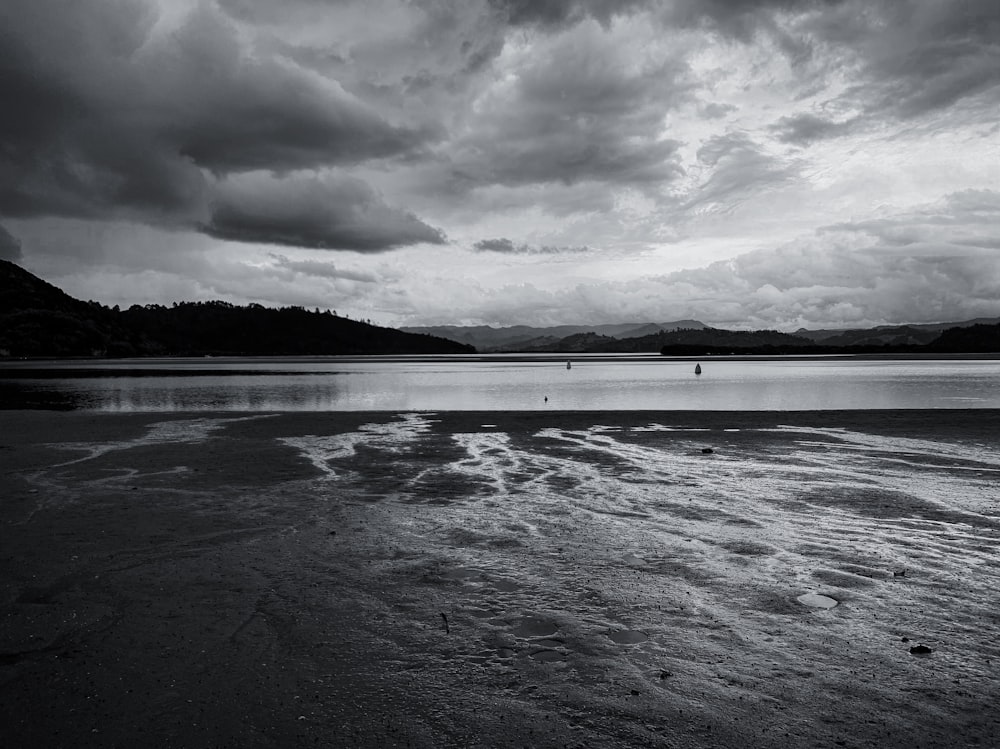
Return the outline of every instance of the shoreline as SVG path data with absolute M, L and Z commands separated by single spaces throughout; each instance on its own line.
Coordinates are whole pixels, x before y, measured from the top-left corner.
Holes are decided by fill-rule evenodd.
M 201 362 L 212 366 L 211 371 L 218 371 L 218 364 L 257 362 L 310 363 L 327 361 L 334 362 L 445 362 L 450 361 L 473 362 L 562 362 L 568 359 L 594 362 L 713 361 L 805 361 L 828 360 L 901 361 L 985 361 L 1000 360 L 1000 352 L 912 352 L 876 353 L 754 354 L 745 353 L 717 354 L 666 355 L 656 352 L 566 352 L 482 352 L 463 354 L 303 355 L 246 355 L 132 357 L 118 358 L 90 357 L 42 357 L 0 358 L 0 376 L 21 377 L 20 372 L 41 365 L 61 365 L 56 371 L 65 371 L 81 365 L 80 374 L 95 369 L 125 365 L 141 370 L 143 365 L 174 364 L 181 362 Z M 275 369 L 260 373 L 277 373 L 282 370 Z M 52 371 L 53 367 L 46 367 L 42 372 Z
M 291 432 L 313 425 L 343 424 L 345 429 L 371 421 L 389 421 L 410 413 L 430 417 L 456 429 L 475 428 L 484 421 L 508 422 L 516 429 L 536 428 L 540 425 L 574 428 L 589 424 L 617 422 L 625 428 L 654 421 L 678 427 L 714 429 L 757 429 L 799 424 L 811 427 L 837 427 L 886 431 L 910 429 L 929 436 L 942 429 L 948 434 L 992 437 L 1000 428 L 1000 408 L 850 409 L 739 411 L 729 410 L 535 410 L 513 411 L 487 410 L 453 411 L 425 409 L 400 410 L 290 411 L 205 410 L 185 411 L 134 411 L 122 412 L 75 409 L 0 409 L 0 419 L 9 433 L 17 435 L 19 439 L 5 442 L 42 441 L 51 429 L 82 431 L 86 435 L 91 426 L 85 423 L 89 420 L 120 421 L 124 424 L 197 419 L 240 421 L 264 419 L 273 424 L 289 422 Z

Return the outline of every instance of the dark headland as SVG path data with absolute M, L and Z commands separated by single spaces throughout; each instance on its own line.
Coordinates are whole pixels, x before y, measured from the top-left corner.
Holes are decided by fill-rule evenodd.
M 225 356 L 369 355 L 392 354 L 458 354 L 474 352 L 472 347 L 443 338 L 382 327 L 327 312 L 310 311 L 300 307 L 269 308 L 256 304 L 241 306 L 221 301 L 136 305 L 124 310 L 91 301 L 80 301 L 8 261 L 0 260 L 0 357 L 122 357 L 145 356 Z

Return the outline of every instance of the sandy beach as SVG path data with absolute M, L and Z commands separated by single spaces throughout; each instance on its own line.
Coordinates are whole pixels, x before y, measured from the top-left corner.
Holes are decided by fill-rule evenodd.
M 717 413 L 484 413 L 114 414 L 0 411 L 0 716 L 5 746 L 86 747 L 958 747 L 1000 744 L 1000 411 L 950 411 Z

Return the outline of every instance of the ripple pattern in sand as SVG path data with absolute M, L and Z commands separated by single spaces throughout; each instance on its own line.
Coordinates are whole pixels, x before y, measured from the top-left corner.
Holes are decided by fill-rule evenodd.
M 459 658 L 502 679 L 513 676 L 554 679 L 570 690 L 594 683 L 628 684 L 634 694 L 669 688 L 679 693 L 708 667 L 718 669 L 718 699 L 791 700 L 775 674 L 819 674 L 817 683 L 842 679 L 849 670 L 876 663 L 882 678 L 901 683 L 918 677 L 919 659 L 901 658 L 903 637 L 948 653 L 937 660 L 941 679 L 958 679 L 983 693 L 1000 694 L 1000 681 L 983 663 L 1000 656 L 1000 621 L 990 601 L 1000 582 L 1000 522 L 995 485 L 1000 461 L 987 447 L 789 426 L 775 430 L 683 430 L 652 424 L 636 428 L 603 425 L 570 429 L 548 427 L 526 434 L 494 426 L 452 434 L 455 455 L 434 465 L 426 462 L 427 441 L 441 441 L 433 426 L 416 419 L 407 424 L 363 429 L 327 446 L 312 442 L 313 461 L 326 465 L 347 444 L 368 443 L 400 480 L 391 503 L 371 507 L 380 535 L 393 546 L 374 567 L 387 587 L 409 591 L 402 615 L 433 622 L 430 610 L 446 614 L 452 638 L 445 649 L 434 626 L 422 628 L 426 651 Z M 409 504 L 412 495 L 423 497 L 434 474 L 453 485 L 447 505 Z M 330 476 L 355 492 L 367 490 L 361 476 Z M 873 683 L 870 700 L 886 699 Z

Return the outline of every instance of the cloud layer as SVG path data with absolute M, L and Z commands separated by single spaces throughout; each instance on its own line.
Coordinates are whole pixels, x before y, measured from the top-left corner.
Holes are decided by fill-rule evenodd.
M 445 242 L 442 233 L 428 226 L 412 215 L 389 207 L 369 185 L 355 178 L 290 175 L 280 178 L 268 173 L 251 172 L 232 176 L 218 182 L 210 208 L 210 218 L 202 229 L 206 234 L 230 240 L 315 248 L 366 251 L 379 251 L 399 246 L 423 242 L 438 244 Z
M 66 216 L 105 219 L 125 218 L 143 223 L 194 228 L 241 240 L 378 251 L 428 239 L 440 242 L 440 233 L 384 203 L 376 191 L 336 171 L 339 167 L 402 156 L 419 149 L 430 136 L 423 128 L 391 123 L 375 107 L 344 89 L 337 80 L 318 74 L 258 42 L 246 42 L 241 27 L 210 3 L 197 3 L 175 18 L 155 3 L 136 1 L 60 3 L 49 0 L 5 3 L 0 34 L 4 68 L 0 94 L 10 105 L 0 125 L 0 139 L 13 146 L 0 152 L 0 211 L 12 216 Z M 290 211 L 288 195 L 303 196 L 310 186 L 318 187 L 308 205 Z M 261 170 L 270 173 L 268 184 L 254 175 Z M 314 172 L 305 184 L 296 170 Z M 256 178 L 257 190 L 246 187 Z
M 538 323 L 696 317 L 721 324 L 760 326 L 900 322 L 1000 314 L 996 284 L 1000 235 L 995 188 L 1000 182 L 1000 5 L 991 0 L 368 0 L 266 2 L 262 0 L 9 0 L 0 7 L 0 220 L 0 256 L 16 259 L 89 298 L 115 302 L 168 301 L 176 294 L 339 308 L 394 324 L 430 322 Z

